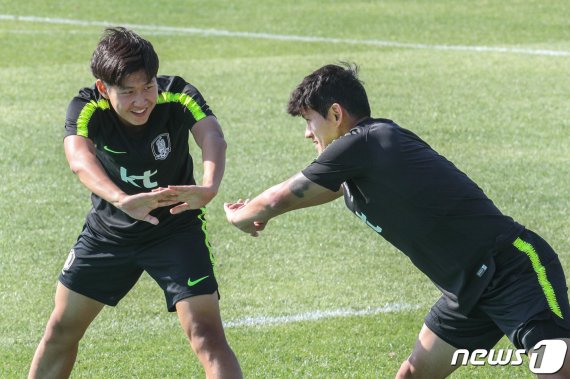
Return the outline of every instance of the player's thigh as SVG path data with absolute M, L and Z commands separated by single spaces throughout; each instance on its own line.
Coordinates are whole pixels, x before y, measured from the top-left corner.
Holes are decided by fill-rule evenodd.
M 47 338 L 54 338 L 76 340 L 81 338 L 88 327 L 105 305 L 104 304 L 69 289 L 62 284 L 58 283 L 55 296 L 55 306 L 48 323 L 47 334 Z
M 143 271 L 136 263 L 137 246 L 121 245 L 112 245 L 96 239 L 91 236 L 84 230 L 71 250 L 59 277 L 59 281 L 68 288 L 75 292 L 110 306 L 115 306 L 130 290 L 138 280 Z
M 206 234 L 198 227 L 196 230 L 173 234 L 156 242 L 144 250 L 139 258 L 139 264 L 163 289 L 169 311 L 174 311 L 176 303 L 183 299 L 201 295 L 217 293 L 218 285 L 215 277 L 214 268 L 215 263 L 213 254 Z
M 215 292 L 211 294 L 201 295 L 185 298 L 176 303 L 176 311 L 181 325 L 184 330 L 190 339 L 197 338 L 206 338 L 212 341 L 225 341 L 222 322 L 220 314 L 218 294 Z
M 527 230 L 518 238 L 512 246 L 502 251 L 495 257 L 496 273 L 489 287 L 483 295 L 478 305 L 480 309 L 487 313 L 509 338 L 517 348 L 531 349 L 539 341 L 546 339 L 570 338 L 570 307 L 568 303 L 566 280 L 562 266 L 556 254 L 544 240 L 534 233 Z
M 455 310 L 450 304 L 445 295 L 442 295 L 438 301 L 434 304 L 425 318 L 425 323 L 433 333 L 446 342 L 458 349 L 465 349 L 471 351 L 478 349 L 490 349 L 503 337 L 504 333 L 498 328 L 490 317 L 482 310 L 477 305 L 466 315 Z

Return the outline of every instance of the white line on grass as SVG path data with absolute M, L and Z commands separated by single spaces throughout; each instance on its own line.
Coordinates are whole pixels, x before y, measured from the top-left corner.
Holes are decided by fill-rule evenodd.
M 279 325 L 298 322 L 313 321 L 331 318 L 342 318 L 383 314 L 390 313 L 399 313 L 407 311 L 419 309 L 420 305 L 415 305 L 403 303 L 392 303 L 381 307 L 358 310 L 352 309 L 340 309 L 308 312 L 294 315 L 269 317 L 269 316 L 250 317 L 224 322 L 224 328 L 241 327 L 261 326 L 270 325 Z
M 534 49 L 487 46 L 449 45 L 441 44 L 419 44 L 380 40 L 335 38 L 278 34 L 232 31 L 216 29 L 209 29 L 133 24 L 121 24 L 120 25 L 133 29 L 146 30 L 151 32 L 191 34 L 206 36 L 213 36 L 262 39 L 288 41 L 326 43 L 358 45 L 381 47 L 390 47 L 408 49 L 419 49 L 453 51 L 482 52 L 519 54 L 546 56 L 569 57 L 570 51 L 558 50 Z M 101 26 L 106 27 L 119 24 L 105 21 L 91 21 L 71 19 L 30 16 L 21 16 L 5 14 L 0 14 L 0 20 L 16 21 L 38 23 L 45 23 L 82 26 Z

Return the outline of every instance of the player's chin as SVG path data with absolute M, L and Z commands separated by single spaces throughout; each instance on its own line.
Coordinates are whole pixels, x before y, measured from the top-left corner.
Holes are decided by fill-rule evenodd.
M 134 126 L 141 126 L 147 123 L 148 119 L 148 117 L 136 117 L 132 116 L 134 117 L 130 117 L 129 123 Z

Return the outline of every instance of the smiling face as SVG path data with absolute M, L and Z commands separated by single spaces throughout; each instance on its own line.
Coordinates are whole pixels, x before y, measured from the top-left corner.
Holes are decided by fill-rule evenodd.
M 104 97 L 108 99 L 119 118 L 126 126 L 139 126 L 143 125 L 148 121 L 150 114 L 156 105 L 158 94 L 158 88 L 156 78 L 148 79 L 144 70 L 139 70 L 127 76 L 120 85 L 112 85 L 108 86 L 99 79 L 97 80 L 96 85 L 99 91 Z
M 328 145 L 343 134 L 343 130 L 340 126 L 338 109 L 334 107 L 338 105 L 334 103 L 329 110 L 326 118 L 316 111 L 309 108 L 305 109 L 301 112 L 302 117 L 306 120 L 307 124 L 305 132 L 305 138 L 311 139 L 315 145 L 318 153 L 320 155 Z

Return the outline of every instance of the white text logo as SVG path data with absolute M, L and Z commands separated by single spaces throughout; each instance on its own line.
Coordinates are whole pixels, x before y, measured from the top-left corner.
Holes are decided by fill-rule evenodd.
M 364 213 L 360 213 L 356 211 L 355 213 L 357 217 L 358 217 L 367 225 L 375 231 L 375 232 L 380 233 L 382 232 L 382 228 L 380 226 L 374 225 L 368 221 L 366 216 Z
M 154 188 L 158 186 L 158 183 L 151 181 L 151 176 L 156 175 L 157 171 L 152 172 L 149 170 L 145 171 L 141 176 L 132 175 L 128 176 L 127 171 L 124 167 L 120 167 L 120 172 L 121 180 L 130 184 L 136 187 L 141 188 L 139 184 L 134 181 L 141 180 L 144 187 L 148 189 Z
M 453 366 L 460 365 L 464 366 L 470 363 L 475 366 L 481 366 L 487 364 L 493 366 L 507 366 L 505 365 L 520 366 L 523 362 L 522 355 L 525 354 L 525 349 L 519 349 L 515 350 L 509 349 L 488 350 L 482 349 L 478 349 L 471 352 L 465 349 L 459 349 L 454 352 L 451 364 Z M 530 371 L 536 374 L 552 374 L 558 372 L 562 367 L 566 356 L 567 346 L 565 342 L 560 340 L 542 340 L 534 346 L 533 350 L 529 352 L 529 367 Z

